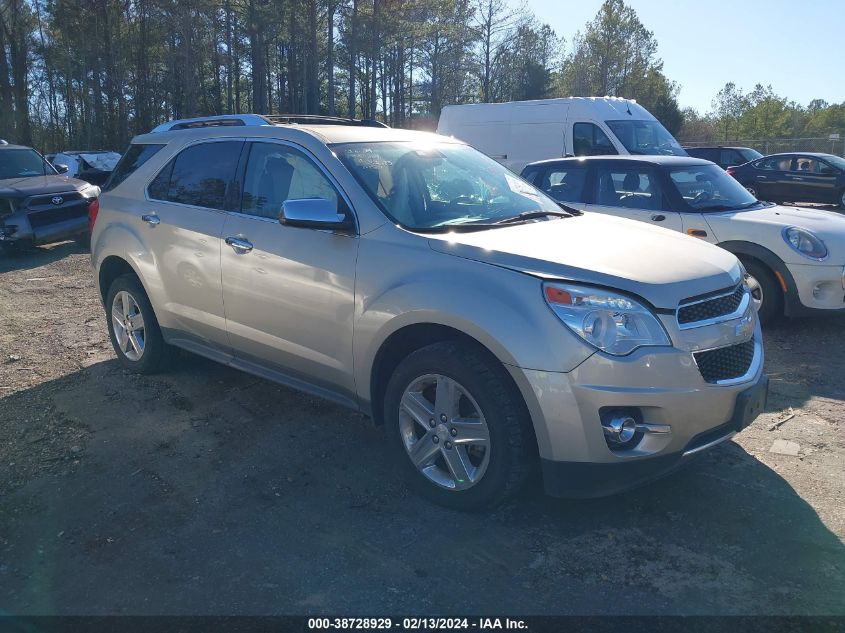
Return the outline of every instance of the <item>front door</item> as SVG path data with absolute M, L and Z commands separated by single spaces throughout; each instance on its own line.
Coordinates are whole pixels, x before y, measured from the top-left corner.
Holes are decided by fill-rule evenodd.
M 273 142 L 252 142 L 248 148 L 239 210 L 228 215 L 223 231 L 224 241 L 221 258 L 223 293 L 227 329 L 237 363 L 258 373 L 272 372 L 272 377 L 337 400 L 352 399 L 354 392 L 352 373 L 352 341 L 355 272 L 358 238 L 329 231 L 284 226 L 278 220 L 283 201 L 291 199 L 321 198 L 337 206 L 341 199 L 338 186 L 309 154 L 288 144 Z
M 588 210 L 633 219 L 676 231 L 683 231 L 683 224 L 681 214 L 670 210 L 657 175 L 649 167 L 597 166 L 594 171 L 592 203 L 586 206 Z
M 791 170 L 787 177 L 787 199 L 798 201 L 810 201 L 829 202 L 836 199 L 836 174 L 828 164 L 814 156 L 797 156 L 792 163 Z

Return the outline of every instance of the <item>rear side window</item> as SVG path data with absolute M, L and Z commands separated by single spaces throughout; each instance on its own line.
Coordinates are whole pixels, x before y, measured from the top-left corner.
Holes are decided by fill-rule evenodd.
M 770 157 L 753 164 L 757 169 L 781 171 L 788 171 L 791 169 L 792 159 L 791 157 Z
M 151 198 L 189 205 L 221 210 L 225 209 L 226 194 L 233 181 L 242 145 L 241 141 L 225 141 L 196 144 L 187 148 L 179 154 L 161 171 L 148 188 L 148 194 Z
M 599 168 L 596 173 L 595 194 L 594 199 L 598 205 L 636 209 L 657 210 L 662 209 L 662 193 L 661 188 L 653 172 L 647 169 L 621 169 Z
M 132 144 L 123 155 L 115 167 L 111 175 L 103 187 L 103 191 L 108 191 L 114 188 L 123 182 L 133 173 L 165 146 L 162 144 Z
M 586 168 L 551 167 L 545 172 L 539 184 L 540 188 L 556 200 L 563 202 L 582 202 L 587 171 Z
M 602 129 L 592 123 L 575 123 L 573 127 L 573 147 L 575 156 L 610 155 L 616 155 L 618 153 L 609 138 Z

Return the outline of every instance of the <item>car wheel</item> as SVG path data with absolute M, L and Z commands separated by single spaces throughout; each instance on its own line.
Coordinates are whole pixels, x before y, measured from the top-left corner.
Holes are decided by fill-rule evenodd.
M 756 184 L 751 184 L 745 185 L 745 189 L 753 196 L 758 199 L 759 199 L 758 194 L 758 192 Z
M 783 314 L 783 295 L 779 284 L 772 271 L 762 263 L 751 259 L 743 261 L 747 273 L 746 282 L 751 292 L 753 302 L 757 310 L 761 324 L 772 323 Z
M 154 373 L 163 369 L 170 363 L 173 349 L 165 343 L 155 315 L 146 293 L 135 275 L 123 275 L 113 280 L 107 295 L 106 306 L 109 335 L 119 362 L 126 368 L 138 373 Z
M 843 189 L 840 196 L 839 201 L 839 206 L 841 209 L 845 209 L 845 189 Z
M 529 415 L 520 395 L 501 364 L 487 353 L 473 345 L 452 341 L 437 343 L 418 350 L 403 360 L 395 370 L 387 386 L 384 403 L 384 419 L 394 454 L 410 486 L 424 497 L 438 504 L 456 509 L 477 510 L 496 506 L 520 488 L 526 481 L 533 458 L 533 435 Z

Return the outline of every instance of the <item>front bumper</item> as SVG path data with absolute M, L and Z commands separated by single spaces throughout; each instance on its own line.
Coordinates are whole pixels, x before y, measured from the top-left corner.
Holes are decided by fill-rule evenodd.
M 788 313 L 792 316 L 840 310 L 845 310 L 845 266 L 820 263 L 821 264 L 790 264 L 786 265 L 795 285 L 795 292 L 791 294 L 787 292 L 786 297 L 789 302 Z
M 764 402 L 768 382 L 762 371 L 763 353 L 760 345 L 749 375 L 726 384 L 712 384 L 705 381 L 691 353 L 674 348 L 643 348 L 626 357 L 613 358 L 597 353 L 568 374 L 509 368 L 524 395 L 534 422 L 546 490 L 554 496 L 587 497 L 612 494 L 660 476 L 679 466 L 693 454 L 726 439 L 753 420 Z M 599 410 L 618 407 L 635 408 L 641 416 L 641 423 L 670 431 L 645 435 L 635 448 L 624 451 L 612 451 L 605 439 Z M 755 394 L 756 409 L 740 417 L 737 411 L 744 411 L 748 394 Z M 754 336 L 758 344 L 761 339 L 758 325 Z

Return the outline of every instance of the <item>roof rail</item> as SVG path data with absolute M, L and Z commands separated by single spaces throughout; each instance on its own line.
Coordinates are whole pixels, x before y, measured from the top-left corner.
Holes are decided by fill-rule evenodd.
M 283 115 L 263 115 L 264 118 L 274 124 L 312 124 L 335 125 L 359 126 L 370 127 L 381 127 L 385 128 L 390 127 L 383 123 L 373 119 L 357 119 L 323 115 L 301 114 L 287 114 Z
M 151 132 L 156 133 L 174 130 L 180 130 L 209 127 L 232 126 L 250 126 L 269 125 L 270 123 L 260 115 L 250 114 L 240 114 L 236 115 L 222 115 L 173 120 L 160 125 L 154 128 Z
M 282 124 L 318 124 L 360 126 L 371 127 L 389 127 L 383 123 L 372 119 L 354 119 L 330 116 L 298 114 L 274 115 L 244 114 L 222 115 L 173 120 L 162 124 L 154 128 L 151 133 L 210 127 L 241 126 L 264 126 Z

